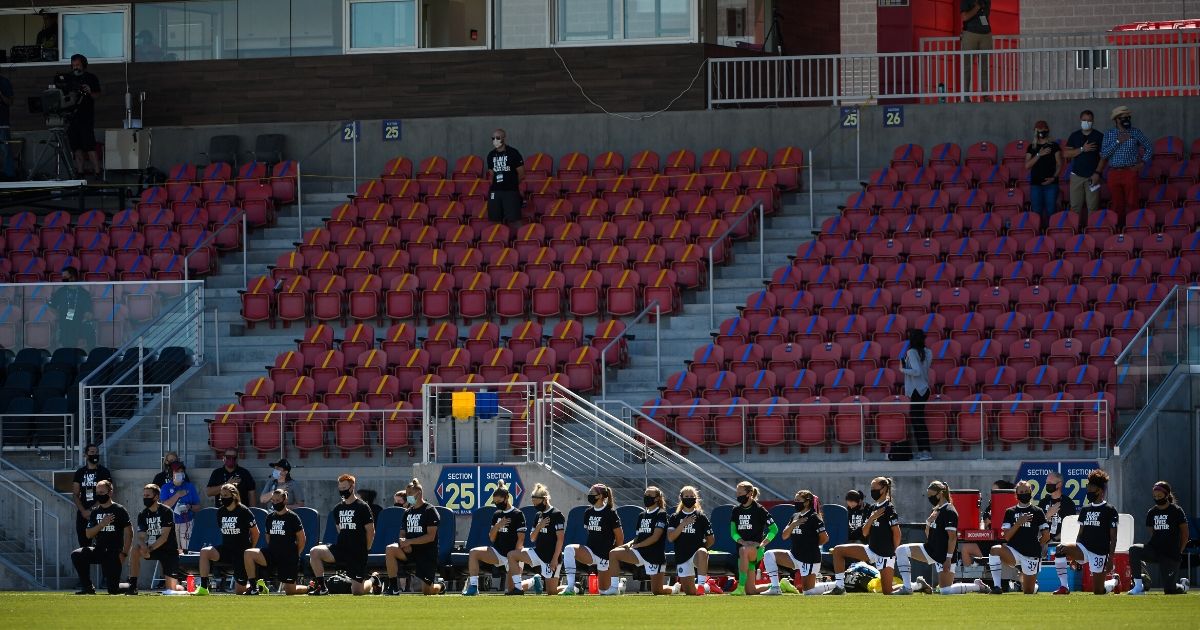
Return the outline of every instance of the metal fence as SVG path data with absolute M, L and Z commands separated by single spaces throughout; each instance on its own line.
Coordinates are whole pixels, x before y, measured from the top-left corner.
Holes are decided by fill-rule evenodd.
M 745 105 L 879 103 L 952 102 L 985 98 L 1002 101 L 1116 97 L 1192 96 L 1200 94 L 1200 47 L 1195 43 L 1167 43 L 1145 44 L 1124 40 L 1081 46 L 1000 48 L 984 51 L 939 50 L 927 52 L 710 59 L 709 64 L 708 108 Z
M 46 510 L 43 501 L 23 488 L 4 474 L 0 474 L 0 494 L 5 523 L 9 528 L 4 533 L 5 558 L 10 567 L 24 574 L 26 578 L 45 587 L 61 588 L 62 559 L 60 541 L 60 521 L 56 515 Z
M 73 414 L 28 413 L 30 414 L 0 414 L 0 450 L 10 456 L 22 454 L 34 454 L 49 466 L 56 468 L 69 468 L 80 462 L 82 453 L 78 450 L 77 425 Z
M 1200 286 L 1176 286 L 1168 294 L 1115 360 L 1118 382 L 1117 411 L 1122 420 L 1134 420 L 1179 366 L 1200 364 Z

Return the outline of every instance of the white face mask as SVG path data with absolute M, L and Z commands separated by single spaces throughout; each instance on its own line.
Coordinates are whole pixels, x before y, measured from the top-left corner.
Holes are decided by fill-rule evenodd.
M 498 149 L 502 147 L 503 145 L 503 141 L 499 139 L 493 139 L 492 141 L 494 148 Z
M 175 484 L 180 484 L 184 482 L 184 474 L 180 473 L 175 473 L 173 476 L 173 480 Z
M 281 477 L 281 471 L 277 469 L 272 471 L 272 478 L 278 481 Z
M 1080 124 L 1081 129 L 1086 132 L 1091 130 L 1093 123 L 1090 121 L 1081 121 Z

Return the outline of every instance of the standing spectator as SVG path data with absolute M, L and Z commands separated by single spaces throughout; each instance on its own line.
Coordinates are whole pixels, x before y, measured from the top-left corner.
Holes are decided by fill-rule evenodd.
M 1031 210 L 1040 216 L 1043 225 L 1047 224 L 1050 216 L 1055 212 L 1059 187 L 1058 175 L 1061 171 L 1063 155 L 1057 142 L 1049 138 L 1050 130 L 1046 121 L 1036 121 L 1035 126 L 1035 140 L 1028 146 L 1025 168 L 1030 171 L 1031 196 Z
M 961 37 L 961 51 L 971 51 L 990 50 L 994 47 L 990 20 L 990 8 L 991 0 L 961 0 L 960 7 L 963 29 Z M 964 55 L 964 79 L 963 90 L 967 92 L 973 91 L 972 86 L 972 66 L 977 56 L 979 60 L 979 82 L 978 91 L 985 93 L 988 89 L 988 67 L 991 59 L 985 55 Z M 984 100 L 991 100 L 989 96 L 984 95 Z
M 61 281 L 65 284 L 54 291 L 48 306 L 58 315 L 58 330 L 59 346 L 64 348 L 79 347 L 90 349 L 95 346 L 93 325 L 92 321 L 93 305 L 91 293 L 84 287 L 75 285 L 79 278 L 79 270 L 71 265 L 64 268 L 61 274 Z
M 1138 185 L 1138 171 L 1144 162 L 1148 163 L 1152 156 L 1152 144 L 1142 131 L 1132 125 L 1131 110 L 1126 106 L 1119 106 L 1112 111 L 1111 118 L 1116 126 L 1104 133 L 1100 154 L 1102 158 L 1097 172 L 1103 172 L 1105 167 L 1109 167 L 1108 181 L 1112 197 L 1111 208 L 1118 218 L 1118 232 L 1123 232 L 1127 213 L 1137 210 L 1139 196 Z
M 406 509 L 408 507 L 407 500 L 407 494 L 405 488 L 397 491 L 394 495 L 393 506 Z
M 71 58 L 71 66 L 72 72 L 69 78 L 69 87 L 80 91 L 83 95 L 75 112 L 68 123 L 67 133 L 68 141 L 73 150 L 77 176 L 82 177 L 89 173 L 84 169 L 85 156 L 93 168 L 91 174 L 100 177 L 101 170 L 95 135 L 95 100 L 101 96 L 101 86 L 98 78 L 87 70 L 89 63 L 87 57 L 82 54 L 74 54 Z
M 866 537 L 862 531 L 863 525 L 872 511 L 869 506 L 865 503 L 862 491 L 855 489 L 847 490 L 844 501 L 848 514 L 848 542 L 866 544 Z
M 170 480 L 173 464 L 179 460 L 178 454 L 174 451 L 169 451 L 164 454 L 162 464 L 162 471 L 156 474 L 151 483 L 160 487 L 163 486 Z
M 255 480 L 249 471 L 238 465 L 238 454 L 236 449 L 226 449 L 224 455 L 223 466 L 216 469 L 211 473 L 206 489 L 206 496 L 219 497 L 223 485 L 230 484 L 237 486 L 239 498 L 246 497 L 246 503 L 248 507 L 254 507 L 256 496 L 255 492 L 256 488 Z M 214 501 L 220 507 L 219 498 Z
M 195 513 L 201 510 L 201 497 L 196 486 L 192 482 L 186 472 L 186 467 L 182 461 L 177 461 L 172 464 L 170 479 L 161 486 L 160 502 L 173 511 L 177 539 L 181 550 L 186 551 L 190 543 L 190 538 L 194 523 Z
M 58 60 L 58 27 L 57 14 L 42 9 L 38 12 L 42 18 L 43 26 L 36 35 L 35 45 L 43 50 L 43 55 L 42 59 Z
M 1088 214 L 1099 209 L 1100 173 L 1098 167 L 1100 163 L 1100 148 L 1104 134 L 1094 129 L 1094 113 L 1090 110 L 1084 110 L 1080 115 L 1080 130 L 1073 132 L 1067 141 L 1067 146 L 1063 151 L 1064 158 L 1072 160 L 1070 171 L 1070 208 L 1079 214 L 1081 230 L 1087 227 Z
M 90 565 L 100 564 L 106 587 L 110 595 L 120 594 L 120 572 L 129 554 L 133 536 L 131 521 L 126 509 L 112 500 L 112 481 L 102 480 L 95 487 L 95 504 L 90 513 L 85 531 L 86 543 L 72 552 L 71 558 L 82 585 L 75 595 L 92 595 L 96 594 L 90 575 Z
M 358 493 L 361 499 L 368 504 L 372 512 L 373 520 L 378 521 L 379 514 L 383 511 L 383 507 L 376 502 L 377 498 L 377 493 L 375 490 L 367 489 L 360 489 Z
M 0 151 L 3 155 L 3 175 L 5 180 L 15 180 L 15 164 L 10 145 L 11 138 L 10 115 L 10 108 L 14 101 L 13 86 L 7 77 L 0 76 Z
M 523 156 L 517 149 L 506 144 L 506 132 L 502 129 L 495 129 L 492 134 L 493 150 L 489 152 L 485 161 L 487 168 L 487 177 L 491 179 L 488 203 L 488 218 L 495 223 L 517 224 L 521 217 L 522 200 L 518 184 L 525 173 Z
M 1063 496 L 1063 479 L 1060 473 L 1053 472 L 1047 475 L 1045 489 L 1048 494 L 1039 501 L 1039 506 L 1044 512 L 1050 527 L 1051 540 L 1057 543 L 1060 539 L 1062 521 L 1065 517 L 1077 514 L 1077 507 L 1073 499 Z
M 96 501 L 95 495 L 97 486 L 101 481 L 111 481 L 113 477 L 108 469 L 100 464 L 99 451 L 96 444 L 88 444 L 85 448 L 86 464 L 75 471 L 73 479 L 73 496 L 77 511 L 76 528 L 78 544 L 82 547 L 88 546 L 89 538 L 85 533 L 92 509 Z
M 271 478 L 265 484 L 259 503 L 264 505 L 270 502 L 271 496 L 275 490 L 285 490 L 289 501 L 289 509 L 294 509 L 306 506 L 298 482 L 294 481 L 290 474 L 292 467 L 289 461 L 285 457 L 277 461 L 269 464 L 273 469 Z
M 905 378 L 904 390 L 911 402 L 909 416 L 917 458 L 921 461 L 928 461 L 933 459 L 928 442 L 928 433 L 925 421 L 925 404 L 930 395 L 932 352 L 925 346 L 925 334 L 922 329 L 909 329 L 909 348 L 906 352 L 901 365 L 901 371 Z

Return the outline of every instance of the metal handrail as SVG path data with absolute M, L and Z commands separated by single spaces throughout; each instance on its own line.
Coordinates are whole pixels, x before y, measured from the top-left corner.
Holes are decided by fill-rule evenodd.
M 184 255 L 184 281 L 190 280 L 190 270 L 189 261 L 191 256 L 199 250 L 207 246 L 216 239 L 219 234 L 235 224 L 234 222 L 226 221 L 215 231 Z M 243 276 L 243 287 L 248 283 L 248 252 L 249 240 L 247 218 L 247 213 L 243 210 L 239 210 L 241 221 L 241 240 Z
M 619 406 L 632 417 L 636 416 L 652 424 L 658 429 L 671 436 L 679 443 L 689 447 L 693 452 L 700 453 L 714 464 L 725 468 L 770 494 L 781 500 L 785 500 L 791 495 L 786 495 L 760 480 L 756 479 L 732 464 L 721 459 L 702 446 L 696 444 L 673 429 L 661 423 L 625 401 L 619 400 L 600 400 L 598 404 L 614 404 Z
M 653 310 L 655 317 L 656 354 L 656 380 L 661 377 L 661 339 L 660 332 L 661 310 L 658 300 L 653 300 L 626 326 L 625 331 L 627 331 L 649 314 Z M 606 398 L 607 374 L 607 364 L 606 357 L 609 350 L 616 344 L 624 338 L 624 333 L 614 338 L 606 344 L 600 352 L 601 374 L 601 398 Z
M 713 242 L 707 249 L 708 299 L 710 311 L 710 328 L 715 328 L 715 314 L 714 291 L 715 276 L 713 256 L 716 247 L 720 245 L 736 228 L 757 210 L 759 217 L 759 228 L 758 232 L 760 267 L 760 281 L 766 277 L 765 264 L 765 208 L 763 202 L 758 202 L 747 212 L 739 216 L 719 237 L 715 238 Z
M 35 581 L 44 586 L 45 576 L 45 551 L 42 547 L 45 541 L 45 533 L 43 516 L 45 512 L 43 502 L 38 498 L 22 488 L 9 478 L 0 473 L 0 486 L 7 489 L 28 505 L 32 515 L 31 538 L 26 541 L 32 558 L 32 576 Z

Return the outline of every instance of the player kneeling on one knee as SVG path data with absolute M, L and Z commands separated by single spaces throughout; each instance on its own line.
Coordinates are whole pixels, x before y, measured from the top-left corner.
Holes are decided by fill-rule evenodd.
M 609 556 L 609 568 L 607 574 L 611 580 L 612 575 L 619 573 L 621 562 L 642 567 L 651 581 L 651 593 L 657 595 L 673 595 L 673 589 L 664 586 L 664 576 L 662 572 L 665 562 L 666 534 L 668 523 L 665 499 L 660 489 L 654 486 L 648 486 L 644 492 L 643 500 L 645 508 L 638 516 L 638 524 L 634 540 L 628 542 L 611 550 Z M 602 595 L 614 595 L 619 593 L 619 584 L 614 582 Z
M 424 501 L 422 487 L 418 479 L 413 478 L 405 490 L 405 501 L 408 506 L 404 515 L 404 528 L 398 541 L 387 546 L 385 560 L 390 583 L 390 593 L 395 594 L 399 593 L 398 578 L 400 563 L 411 562 L 414 568 L 413 575 L 422 582 L 422 594 L 427 595 L 436 595 L 444 592 L 445 584 L 437 580 L 437 540 L 440 517 L 435 507 Z
M 367 566 L 368 554 L 374 538 L 374 524 L 373 513 L 367 503 L 356 495 L 356 478 L 352 475 L 344 474 L 338 477 L 338 491 L 341 499 L 332 511 L 337 533 L 336 541 L 331 545 L 317 545 L 310 552 L 310 563 L 316 583 L 315 588 L 309 591 L 308 595 L 325 595 L 329 593 L 325 581 L 325 565 L 335 563 L 344 569 L 352 584 L 352 594 L 358 596 L 369 592 L 365 584 L 368 577 Z
M 497 508 L 493 514 L 491 527 L 487 533 L 492 545 L 472 548 L 469 553 L 468 568 L 469 579 L 463 595 L 473 596 L 478 594 L 480 563 L 498 566 L 506 566 L 509 553 L 515 550 L 520 551 L 523 547 L 522 541 L 527 528 L 523 512 L 512 505 L 510 493 L 504 485 L 499 485 L 492 495 L 492 503 Z
M 893 580 L 895 568 L 895 550 L 901 539 L 899 520 L 892 501 L 892 479 L 880 476 L 871 481 L 871 497 L 875 504 L 875 508 L 867 518 L 863 525 L 863 533 L 867 538 L 869 544 L 851 544 L 839 545 L 832 550 L 835 574 L 835 586 L 829 594 L 840 595 L 845 594 L 845 572 L 847 560 L 857 560 L 871 563 L 880 573 L 880 581 L 881 589 L 884 594 L 891 594 L 893 590 Z
M 1153 506 L 1146 512 L 1145 525 L 1152 535 L 1147 543 L 1132 545 L 1130 549 L 1130 563 L 1134 577 L 1134 587 L 1127 594 L 1136 595 L 1146 593 L 1147 563 L 1158 564 L 1161 584 L 1166 595 L 1187 593 L 1190 587 L 1189 579 L 1178 576 L 1189 539 L 1188 521 L 1184 511 L 1178 504 L 1169 483 L 1165 481 L 1157 481 L 1152 488 Z
M 288 493 L 282 489 L 276 489 L 268 497 L 270 511 L 265 520 L 265 530 L 266 544 L 264 548 L 250 548 L 244 554 L 245 569 L 249 586 L 244 595 L 267 594 L 265 579 L 257 579 L 258 567 L 264 567 L 263 577 L 277 579 L 283 586 L 284 591 L 288 596 L 308 593 L 308 585 L 298 585 L 299 562 L 306 542 L 306 535 L 299 515 L 288 508 Z
M 1037 583 L 1041 560 L 1051 536 L 1050 524 L 1041 507 L 1032 504 L 1032 486 L 1026 481 L 1019 481 L 1014 488 L 1018 504 L 1007 509 L 1003 517 L 1002 532 L 1005 542 L 992 547 L 989 559 L 989 566 L 993 579 L 992 594 L 1002 594 L 1001 575 L 1003 565 L 1017 568 L 1021 577 L 1022 591 L 1026 594 L 1035 594 L 1038 589 Z
M 1119 580 L 1106 578 L 1113 569 L 1113 557 L 1117 541 L 1118 511 L 1105 500 L 1109 476 L 1104 470 L 1097 469 L 1089 473 L 1086 489 L 1088 504 L 1079 511 L 1078 518 L 1079 528 L 1076 543 L 1066 543 L 1059 546 L 1055 554 L 1055 565 L 1061 585 L 1055 594 L 1070 594 L 1067 580 L 1068 561 L 1087 565 L 1092 575 L 1093 594 L 1101 595 L 1119 589 Z
M 178 581 L 179 573 L 179 547 L 175 532 L 173 512 L 159 502 L 161 488 L 154 484 L 149 484 L 143 487 L 143 503 L 146 508 L 137 515 L 137 538 L 130 556 L 129 587 L 127 594 L 134 595 L 138 594 L 138 585 L 141 565 L 143 560 L 160 561 L 166 590 L 184 590 Z
M 782 530 L 782 538 L 791 542 L 791 550 L 768 550 L 764 557 L 764 565 L 772 586 L 763 595 L 781 595 L 780 566 L 800 573 L 802 581 L 801 588 L 806 595 L 820 595 L 826 593 L 834 587 L 833 583 L 817 584 L 821 561 L 821 546 L 828 542 L 829 537 L 818 509 L 816 496 L 810 490 L 799 490 L 794 497 L 795 514 Z M 796 587 L 784 581 L 788 592 L 796 592 Z
M 563 552 L 563 563 L 565 574 L 565 582 L 560 594 L 569 596 L 577 594 L 575 587 L 575 577 L 579 565 L 595 565 L 599 571 L 598 587 L 601 592 L 610 589 L 608 568 L 609 564 L 608 551 L 623 544 L 624 534 L 621 523 L 616 511 L 615 500 L 612 490 L 604 484 L 597 483 L 590 488 L 587 497 L 590 508 L 584 511 L 583 517 L 586 536 L 584 545 L 573 544 L 566 547 Z
M 688 595 L 704 595 L 709 591 L 708 578 L 709 549 L 715 544 L 715 535 L 709 520 L 703 511 L 698 489 L 692 486 L 684 486 L 679 493 L 679 503 L 668 521 L 667 539 L 674 545 L 676 556 L 678 581 L 677 586 L 679 590 Z
M 237 593 L 243 593 L 248 586 L 247 577 L 244 571 L 244 555 L 246 550 L 256 546 L 260 535 L 255 518 L 249 509 L 241 503 L 240 494 L 235 484 L 224 484 L 219 488 L 218 499 L 221 506 L 217 511 L 217 523 L 222 535 L 221 544 L 203 548 L 200 553 L 200 568 L 201 584 L 195 591 L 194 595 L 208 595 L 212 585 L 210 574 L 212 563 L 222 563 L 232 565 L 234 569 Z
M 543 484 L 537 483 L 531 494 L 531 504 L 537 512 L 537 519 L 529 530 L 529 537 L 532 548 L 516 548 L 508 554 L 508 572 L 511 582 L 509 594 L 517 594 L 532 590 L 550 595 L 557 595 L 561 568 L 559 561 L 563 549 L 565 537 L 565 515 L 551 505 L 549 492 Z M 527 564 L 536 571 L 534 579 L 521 581 L 522 564 Z

